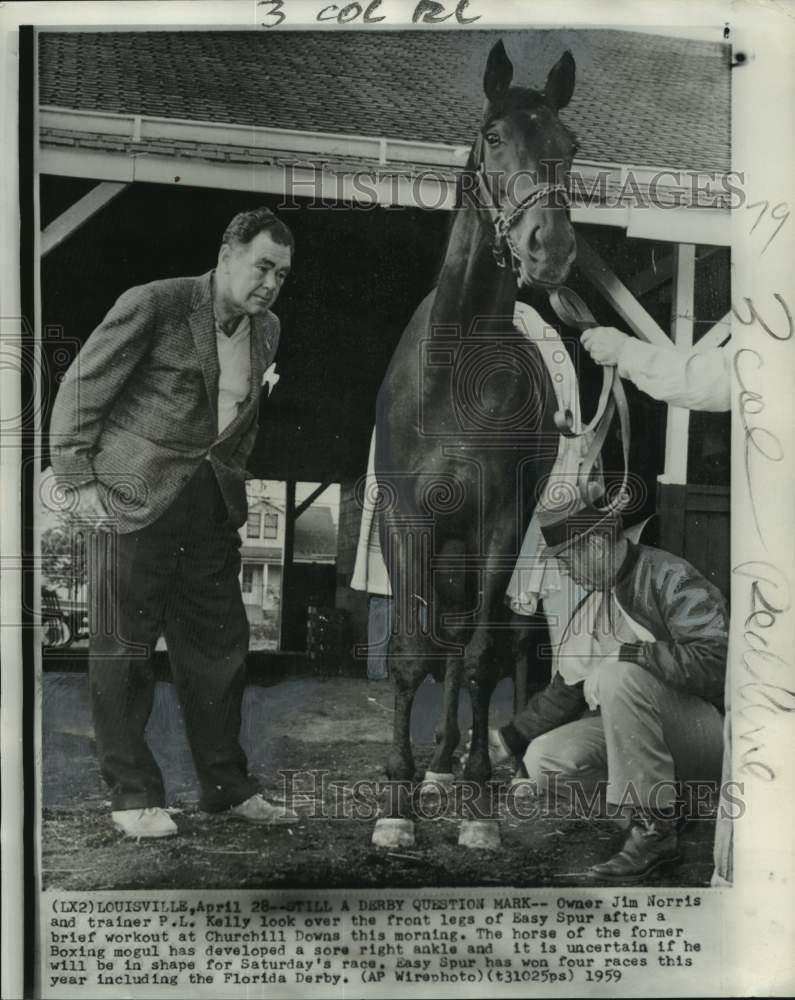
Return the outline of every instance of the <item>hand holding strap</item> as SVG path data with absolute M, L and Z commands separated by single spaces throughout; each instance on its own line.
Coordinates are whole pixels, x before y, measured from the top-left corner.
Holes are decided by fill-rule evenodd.
M 574 416 L 569 409 L 555 411 L 554 419 L 555 425 L 562 435 L 571 438 L 593 433 L 593 439 L 587 452 L 580 464 L 578 476 L 578 485 L 582 495 L 586 496 L 587 486 L 593 467 L 600 454 L 614 415 L 617 409 L 621 430 L 624 469 L 621 488 L 618 495 L 622 497 L 627 487 L 630 438 L 630 422 L 628 406 L 622 383 L 615 366 L 604 366 L 602 388 L 594 418 L 579 432 L 574 431 Z M 578 329 L 582 332 L 599 325 L 588 307 L 578 295 L 563 285 L 549 293 L 549 301 L 557 316 L 564 325 Z

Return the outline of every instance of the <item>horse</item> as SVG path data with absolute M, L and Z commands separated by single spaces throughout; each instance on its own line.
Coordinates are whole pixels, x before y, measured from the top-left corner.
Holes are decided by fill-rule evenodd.
M 377 397 L 375 471 L 380 497 L 380 539 L 394 599 L 393 623 L 386 654 L 395 686 L 393 741 L 386 768 L 390 793 L 375 824 L 372 842 L 384 848 L 406 847 L 414 844 L 414 765 L 410 737 L 410 712 L 417 688 L 428 673 L 444 683 L 444 710 L 437 731 L 435 752 L 426 778 L 449 784 L 460 735 L 457 718 L 459 689 L 465 684 L 472 703 L 472 739 L 461 788 L 475 789 L 463 806 L 459 845 L 494 849 L 501 842 L 495 806 L 489 794 L 488 712 L 492 691 L 513 664 L 510 615 L 504 596 L 542 480 L 549 474 L 557 452 L 558 435 L 554 425 L 555 398 L 550 377 L 535 346 L 515 329 L 513 319 L 519 285 L 553 290 L 565 280 L 575 256 L 575 238 L 570 219 L 567 181 L 576 147 L 575 135 L 557 118 L 574 91 L 575 62 L 568 50 L 549 72 L 543 92 L 512 85 L 513 66 L 500 40 L 488 54 L 483 80 L 485 99 L 481 126 L 464 169 L 457 179 L 455 216 L 436 288 L 418 306 L 392 357 Z

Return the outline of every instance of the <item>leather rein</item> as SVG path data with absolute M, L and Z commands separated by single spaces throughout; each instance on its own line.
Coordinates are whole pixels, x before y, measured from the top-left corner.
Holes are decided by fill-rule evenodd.
M 589 501 L 588 486 L 591 473 L 604 445 L 614 414 L 618 413 L 622 444 L 623 462 L 623 475 L 621 484 L 607 508 L 618 511 L 627 505 L 630 498 L 628 490 L 629 453 L 631 440 L 630 415 L 624 388 L 616 366 L 603 366 L 603 383 L 595 415 L 589 423 L 577 433 L 574 429 L 574 417 L 569 409 L 555 411 L 554 420 L 555 426 L 564 437 L 573 438 L 594 434 L 587 452 L 581 460 L 578 471 L 578 488 L 583 499 Z M 587 306 L 579 296 L 567 287 L 562 286 L 549 292 L 550 304 L 563 325 L 579 329 L 581 333 L 599 325 Z

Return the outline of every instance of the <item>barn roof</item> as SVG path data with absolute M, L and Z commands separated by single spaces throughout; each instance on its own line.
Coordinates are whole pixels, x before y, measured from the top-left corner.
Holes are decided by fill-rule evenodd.
M 568 47 L 577 62 L 577 85 L 572 102 L 561 116 L 580 138 L 579 160 L 724 172 L 730 168 L 730 81 L 727 46 L 635 32 L 609 30 L 441 31 L 333 32 L 196 31 L 100 32 L 42 32 L 40 36 L 40 104 L 63 108 L 317 132 L 341 133 L 457 145 L 471 142 L 482 100 L 481 80 L 487 51 L 501 37 L 515 66 L 515 83 L 542 88 L 548 70 Z
M 294 560 L 298 562 L 333 561 L 337 554 L 337 534 L 330 508 L 322 505 L 313 505 L 305 510 L 295 521 Z
M 284 513 L 284 506 L 277 503 L 266 497 L 256 497 L 248 499 L 248 508 L 250 512 L 266 512 L 270 511 L 282 514 Z

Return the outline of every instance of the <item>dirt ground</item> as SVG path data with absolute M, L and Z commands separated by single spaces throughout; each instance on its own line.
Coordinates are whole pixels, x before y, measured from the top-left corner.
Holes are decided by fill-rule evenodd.
M 382 780 L 391 725 L 390 686 L 347 678 L 297 678 L 266 688 L 247 688 L 242 742 L 269 799 L 285 797 L 284 772 L 303 797 L 295 801 L 300 821 L 285 827 L 255 828 L 226 816 L 210 816 L 198 810 L 194 778 L 171 685 L 160 685 L 148 737 L 166 776 L 169 801 L 180 836 L 159 841 L 137 842 L 122 837 L 111 826 L 107 794 L 97 768 L 83 677 L 45 679 L 42 856 L 43 886 L 65 890 L 119 889 L 479 886 L 559 886 L 583 884 L 586 867 L 611 855 L 620 845 L 622 833 L 611 822 L 563 819 L 543 812 L 525 820 L 502 813 L 502 848 L 492 853 L 457 846 L 458 824 L 452 808 L 429 810 L 433 817 L 418 821 L 415 847 L 389 853 L 370 844 L 376 800 L 371 790 L 352 797 L 352 782 Z M 684 861 L 649 878 L 648 885 L 695 887 L 709 884 L 714 823 L 705 819 L 691 824 L 681 837 Z M 429 761 L 432 728 L 440 692 L 431 684 L 422 687 L 413 725 L 418 772 Z M 504 717 L 511 709 L 504 692 L 494 710 Z M 501 767 L 494 778 L 507 784 L 512 773 Z M 350 818 L 328 818 L 343 803 Z

